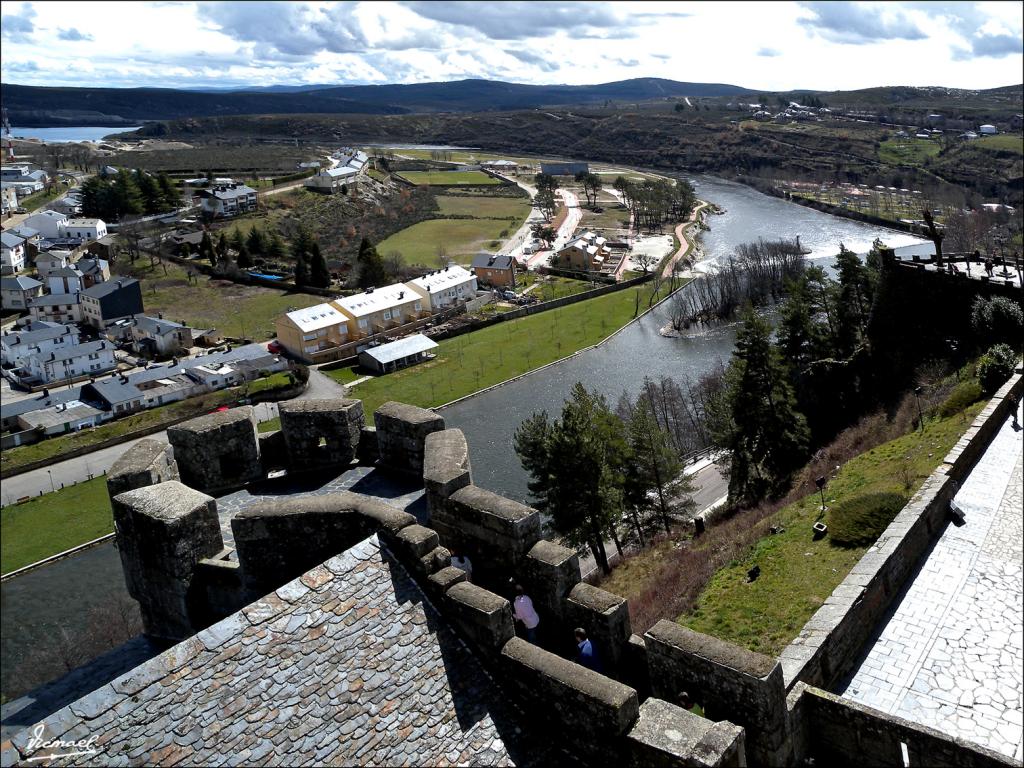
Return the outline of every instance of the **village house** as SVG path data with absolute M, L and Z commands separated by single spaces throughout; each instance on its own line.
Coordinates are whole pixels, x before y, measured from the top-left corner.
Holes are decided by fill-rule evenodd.
M 481 162 L 480 167 L 485 170 L 488 170 L 500 173 L 516 173 L 519 169 L 519 164 L 515 161 L 500 159 L 498 160 L 486 160 Z
M 82 282 L 84 288 L 88 288 L 98 283 L 104 282 L 110 279 L 111 274 L 108 260 L 100 258 L 82 258 L 74 265 L 82 274 Z
M 358 339 L 388 330 L 428 315 L 429 309 L 422 296 L 405 285 L 399 283 L 379 288 L 371 288 L 362 293 L 334 300 L 331 304 L 342 312 L 349 320 L 348 326 L 351 339 Z
M 984 124 L 979 127 L 978 132 L 981 135 L 994 135 L 998 134 L 998 130 L 995 125 L 989 124 Z
M 105 222 L 100 219 L 90 218 L 79 218 L 75 219 L 68 219 L 65 223 L 62 232 L 62 237 L 86 243 L 94 241 L 107 236 L 107 228 Z
M 48 251 L 40 252 L 35 258 L 34 262 L 37 273 L 42 280 L 46 280 L 52 273 L 70 266 L 71 262 L 72 252 L 65 250 L 56 249 Z
M 477 280 L 474 275 L 459 265 L 450 265 L 443 269 L 431 272 L 419 278 L 410 281 L 406 284 L 414 291 L 427 300 L 428 309 L 432 312 L 437 312 L 443 309 L 475 298 L 477 287 Z
M 98 283 L 81 291 L 82 319 L 93 327 L 102 329 L 119 318 L 144 314 L 140 282 L 133 278 L 128 278 Z
M 45 210 L 27 217 L 22 224 L 36 230 L 46 239 L 57 239 L 63 237 L 63 229 L 69 219 L 67 215 L 58 211 L 50 210 Z
M 471 264 L 471 269 L 475 274 L 479 282 L 491 287 L 507 288 L 511 289 L 516 286 L 516 280 L 517 266 L 515 261 L 511 256 L 496 254 L 482 253 L 475 256 Z
M 0 189 L 0 215 L 6 216 L 13 213 L 18 208 L 17 193 L 14 187 L 4 184 Z
M 34 430 L 47 437 L 81 430 L 86 427 L 91 427 L 110 419 L 109 415 L 98 409 L 79 400 L 72 400 L 49 407 L 35 410 L 17 417 L 17 427 L 22 430 Z
M 27 359 L 25 368 L 30 379 L 43 384 L 66 382 L 85 376 L 91 376 L 111 370 L 116 367 L 113 344 L 105 340 L 100 340 L 71 346 L 32 356 Z
M 114 417 L 122 416 L 137 411 L 142 410 L 145 406 L 145 396 L 126 376 L 116 375 L 109 378 L 98 380 L 94 379 L 84 386 L 81 393 L 82 399 L 99 404 L 102 408 Z
M 340 346 L 348 341 L 348 317 L 330 304 L 326 303 L 294 311 L 277 318 L 275 323 L 278 342 L 293 356 L 310 363 L 315 353 Z
M 114 234 L 109 234 L 91 242 L 86 247 L 86 251 L 93 256 L 110 261 L 117 256 L 119 248 L 118 237 Z
M 8 231 L 3 231 L 0 235 L 0 266 L 3 274 L 12 274 L 24 268 L 26 259 L 26 243 L 24 239 Z
M 28 306 L 31 318 L 35 320 L 59 323 L 74 323 L 82 321 L 82 308 L 79 294 L 45 294 L 29 299 Z
M 78 343 L 80 336 L 77 328 L 69 324 L 58 324 L 41 321 L 31 323 L 23 328 L 0 335 L 0 362 L 9 367 L 22 367 L 29 356 L 43 354 Z
M 589 164 L 586 162 L 549 162 L 547 163 L 541 163 L 541 173 L 553 176 L 574 176 L 581 173 L 589 173 Z
M 255 189 L 243 184 L 233 183 L 225 186 L 219 186 L 209 190 L 200 190 L 199 195 L 203 212 L 216 217 L 232 217 L 256 209 L 258 202 L 258 195 Z
M 370 347 L 360 352 L 358 359 L 361 366 L 373 372 L 383 374 L 424 361 L 430 356 L 430 351 L 437 348 L 438 344 L 422 334 L 413 334 L 397 341 L 381 345 Z
M 340 166 L 335 168 L 322 170 L 305 180 L 304 184 L 309 190 L 330 194 L 338 192 L 345 194 L 354 190 L 358 173 L 356 169 L 345 166 Z
M 5 310 L 23 310 L 29 306 L 29 302 L 42 295 L 43 287 L 42 283 L 30 277 L 24 276 L 0 277 L 0 305 Z
M 0 178 L 4 181 L 17 183 L 30 182 L 44 184 L 49 180 L 49 176 L 45 171 L 38 169 L 33 170 L 30 164 L 26 163 L 16 163 L 8 165 L 0 166 Z
M 167 357 L 188 352 L 193 343 L 192 329 L 185 325 L 156 317 L 142 315 L 129 320 L 128 325 L 132 348 L 137 352 L 152 357 Z
M 47 292 L 53 294 L 71 294 L 79 292 L 83 289 L 83 273 L 75 267 L 70 266 L 66 266 L 52 271 L 46 277 Z
M 598 271 L 608 257 L 607 239 L 592 232 L 587 232 L 568 243 L 556 253 L 552 261 L 552 265 L 560 268 L 581 271 Z
M 82 206 L 81 199 L 72 195 L 67 195 L 54 201 L 50 204 L 53 210 L 63 213 L 69 216 L 80 214 L 82 210 Z

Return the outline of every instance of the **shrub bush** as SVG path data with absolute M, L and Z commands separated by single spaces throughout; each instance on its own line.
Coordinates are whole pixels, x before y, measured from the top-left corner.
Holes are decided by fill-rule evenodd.
M 833 544 L 846 547 L 853 547 L 869 545 L 875 541 L 905 505 L 908 498 L 898 493 L 875 493 L 855 497 L 835 505 L 828 513 L 829 537 Z
M 972 307 L 971 322 L 974 330 L 978 336 L 988 342 L 1015 343 L 1019 340 L 1024 329 L 1024 312 L 1019 304 L 1006 297 L 998 296 L 988 300 L 982 297 L 977 297 Z
M 977 369 L 979 381 L 984 392 L 991 395 L 1004 383 L 1009 379 L 1013 372 L 1017 357 L 1012 348 L 1005 344 L 996 344 L 991 347 L 979 361 Z
M 970 405 L 982 398 L 983 392 L 981 385 L 976 381 L 970 380 L 958 384 L 938 409 L 939 417 L 946 418 L 961 412 Z

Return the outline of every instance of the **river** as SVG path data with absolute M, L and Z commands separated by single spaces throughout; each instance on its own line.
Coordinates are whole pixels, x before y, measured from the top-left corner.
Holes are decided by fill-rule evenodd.
M 679 338 L 665 338 L 658 330 L 669 322 L 670 303 L 666 302 L 603 344 L 569 360 L 441 410 L 448 426 L 462 428 L 470 447 L 475 484 L 524 502 L 528 501 L 527 478 L 512 448 L 512 436 L 517 426 L 532 412 L 543 410 L 556 416 L 576 380 L 602 393 L 613 405 L 621 393 L 636 394 L 645 376 L 695 379 L 728 359 L 734 346 L 736 323 L 707 330 L 694 330 Z M 890 246 L 924 251 L 931 246 L 910 235 L 837 217 L 763 194 L 743 185 L 709 177 L 690 178 L 700 198 L 718 204 L 726 213 L 707 217 L 710 229 L 701 236 L 707 266 L 730 254 L 737 245 L 757 240 L 799 237 L 811 263 L 829 266 L 841 243 L 857 253 L 865 253 L 879 236 Z
M 11 137 L 25 139 L 34 138 L 49 143 L 64 143 L 99 142 L 106 136 L 119 133 L 139 130 L 139 126 L 115 127 L 99 127 L 91 126 L 65 127 L 36 128 L 26 127 L 11 127 Z
M 527 499 L 526 477 L 510 444 L 517 425 L 533 411 L 544 409 L 556 416 L 577 379 L 615 401 L 623 390 L 633 395 L 646 376 L 697 377 L 728 358 L 734 345 L 735 324 L 676 338 L 661 337 L 659 329 L 668 322 L 668 307 L 662 305 L 605 343 L 562 363 L 442 410 L 447 425 L 463 429 L 470 444 L 475 483 L 521 501 Z M 711 229 L 702 236 L 707 265 L 729 254 L 736 245 L 759 238 L 799 237 L 810 252 L 809 261 L 829 265 L 841 242 L 854 251 L 866 253 L 877 236 L 893 247 L 911 246 L 900 252 L 928 252 L 929 245 L 910 235 L 836 217 L 762 194 L 742 185 L 700 176 L 692 180 L 700 197 L 722 206 L 727 213 L 707 218 Z M 74 630 L 84 605 L 98 596 L 125 594 L 117 551 L 107 543 L 101 547 L 2 584 L 2 660 L 5 694 L 8 690 L 8 671 L 25 662 L 26 649 L 62 625 Z

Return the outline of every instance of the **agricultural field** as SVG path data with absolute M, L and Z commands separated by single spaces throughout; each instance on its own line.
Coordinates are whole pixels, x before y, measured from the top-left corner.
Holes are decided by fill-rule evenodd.
M 991 150 L 1012 151 L 1020 154 L 1024 154 L 1024 139 L 1020 135 L 1004 134 L 1000 135 L 980 137 L 971 143 L 981 148 Z
M 531 206 L 530 201 L 524 197 L 469 196 L 439 195 L 436 199 L 440 214 L 444 216 L 471 216 L 477 218 L 502 219 L 517 219 L 517 228 L 530 212 Z
M 298 163 L 315 160 L 322 160 L 324 153 L 312 147 L 297 147 L 290 143 L 245 145 L 223 144 L 177 149 L 119 152 L 111 158 L 110 164 L 130 168 L 140 168 L 145 170 L 203 174 L 209 171 L 219 174 L 228 174 L 252 176 L 254 172 L 296 172 Z
M 479 250 L 496 248 L 502 238 L 515 231 L 518 226 L 506 219 L 432 219 L 414 224 L 389 237 L 377 245 L 377 252 L 385 256 L 397 251 L 406 264 L 434 265 L 437 260 L 439 246 L 444 248 L 447 254 L 458 263 L 468 263 Z M 481 198 L 469 198 L 476 201 Z
M 479 171 L 404 171 L 397 174 L 411 183 L 418 185 L 431 186 L 476 185 L 497 185 L 504 182 Z
M 937 156 L 940 152 L 941 146 L 938 140 L 928 139 L 910 138 L 906 139 L 888 139 L 880 144 L 878 152 L 879 159 L 886 163 L 896 165 L 906 164 L 913 165 L 920 165 L 928 158 Z
M 145 309 L 148 314 L 162 313 L 166 318 L 200 328 L 217 328 L 225 337 L 248 338 L 258 342 L 275 336 L 274 320 L 285 312 L 321 303 L 325 300 L 319 296 L 244 285 L 224 280 L 217 280 L 198 274 L 190 281 L 185 269 L 177 264 L 151 265 L 148 258 L 142 257 L 133 266 L 123 259 L 113 265 L 115 273 L 140 278 Z

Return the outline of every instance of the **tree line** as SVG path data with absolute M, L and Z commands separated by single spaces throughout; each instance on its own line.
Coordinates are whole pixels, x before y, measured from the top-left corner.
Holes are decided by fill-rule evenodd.
M 678 222 L 686 220 L 697 205 L 696 192 L 690 183 L 682 180 L 648 179 L 636 182 L 619 175 L 613 183 L 613 187 L 622 197 L 624 203 L 632 214 L 634 225 L 637 229 L 660 230 L 665 222 Z
M 537 508 L 549 515 L 549 525 L 573 547 L 589 547 L 603 573 L 611 572 L 605 541 L 610 538 L 621 556 L 623 548 L 633 542 L 643 546 L 659 528 L 669 532 L 674 516 L 693 512 L 692 484 L 682 472 L 683 464 L 670 434 L 660 425 L 652 399 L 644 391 L 634 400 L 624 398 L 613 412 L 604 397 L 576 382 L 559 418 L 552 420 L 545 410 L 531 415 L 515 432 L 513 446 L 530 478 L 528 486 Z
M 108 221 L 118 221 L 123 217 L 153 214 L 173 211 L 182 206 L 182 195 L 165 172 L 154 177 L 138 169 L 131 171 L 121 168 L 116 175 L 90 177 L 83 183 L 81 194 L 83 216 Z

